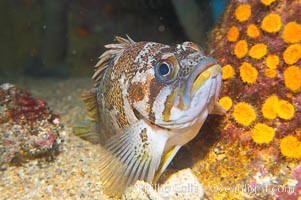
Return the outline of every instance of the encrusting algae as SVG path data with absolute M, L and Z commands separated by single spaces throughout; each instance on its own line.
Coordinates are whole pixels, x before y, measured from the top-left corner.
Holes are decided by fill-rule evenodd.
M 199 179 L 214 180 L 227 185 L 232 183 L 241 184 L 252 184 L 256 186 L 276 186 L 288 187 L 289 180 L 295 180 L 292 175 L 293 171 L 301 166 L 301 57 L 301 36 L 300 32 L 301 18 L 301 1 L 261 0 L 249 0 L 243 1 L 229 0 L 227 8 L 221 20 L 213 30 L 208 49 L 212 52 L 212 56 L 218 59 L 223 68 L 223 87 L 221 94 L 220 105 L 228 112 L 219 129 L 223 138 L 215 147 L 225 153 L 225 160 L 218 160 L 215 165 L 211 164 L 209 168 L 217 169 L 216 165 L 222 165 L 224 169 L 217 174 L 213 171 L 210 177 L 207 172 Z M 255 194 L 236 193 L 231 191 L 228 193 L 224 192 L 221 194 L 209 193 L 209 199 L 254 199 L 293 199 L 297 197 L 287 193 L 259 192 Z M 235 27 L 237 38 L 232 41 L 228 41 L 229 27 Z M 232 157 L 239 148 L 246 156 L 239 154 L 237 158 Z M 294 195 L 301 194 L 301 187 L 296 185 Z M 214 156 L 210 154 L 212 161 L 205 160 L 201 163 L 214 162 Z M 223 180 L 215 178 L 215 176 L 223 177 Z M 264 180 L 268 180 L 263 185 Z

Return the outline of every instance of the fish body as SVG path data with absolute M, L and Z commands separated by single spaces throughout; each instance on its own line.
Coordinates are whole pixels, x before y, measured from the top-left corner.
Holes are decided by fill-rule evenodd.
M 208 115 L 213 112 L 220 113 L 224 112 L 217 103 L 221 85 L 221 68 L 213 58 L 206 57 L 200 47 L 191 42 L 186 42 L 173 46 L 152 42 L 135 42 L 129 38 L 116 37 L 117 44 L 111 44 L 104 46 L 109 49 L 101 55 L 99 61 L 96 65 L 93 77 L 95 84 L 94 88 L 81 94 L 85 103 L 89 117 L 96 122 L 96 134 L 81 134 L 92 141 L 101 143 L 106 152 L 100 157 L 101 165 L 100 170 L 104 186 L 111 192 L 121 191 L 126 187 L 138 180 L 143 180 L 150 183 L 156 181 L 181 147 L 196 136 Z

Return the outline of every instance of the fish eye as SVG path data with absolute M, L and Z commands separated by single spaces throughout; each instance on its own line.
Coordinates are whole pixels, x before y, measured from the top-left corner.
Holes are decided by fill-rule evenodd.
M 158 61 L 155 67 L 155 74 L 158 79 L 164 82 L 169 82 L 173 80 L 175 74 L 174 73 L 174 64 L 167 60 L 161 60 L 159 61 Z

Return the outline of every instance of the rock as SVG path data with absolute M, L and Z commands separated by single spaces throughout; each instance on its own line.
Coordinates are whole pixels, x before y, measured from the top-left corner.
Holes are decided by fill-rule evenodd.
M 3 169 L 12 164 L 18 165 L 31 159 L 38 158 L 45 158 L 50 161 L 59 151 L 60 142 L 59 133 L 62 127 L 58 116 L 52 113 L 45 101 L 41 99 L 33 98 L 30 93 L 20 89 L 11 84 L 8 83 L 0 85 L 0 169 Z
M 163 200 L 151 185 L 152 184 L 147 183 L 143 181 L 137 181 L 134 185 L 126 189 L 122 197 L 123 200 L 137 200 L 135 199 L 144 200 L 150 200 L 148 199 L 157 200 Z
M 196 199 L 198 200 L 203 199 L 204 193 L 203 186 L 199 182 L 197 178 L 193 173 L 191 169 L 188 168 L 180 171 L 170 176 L 167 180 L 163 185 L 156 184 L 152 185 L 143 181 L 138 181 L 132 186 L 127 189 L 122 196 L 123 200 L 139 199 L 146 200 L 160 200 L 167 199 L 171 200 L 184 199 Z
M 197 178 L 193 173 L 191 169 L 187 168 L 187 169 L 182 170 L 170 176 L 166 182 L 161 186 L 158 189 L 158 193 L 162 198 L 167 199 L 203 199 L 204 195 L 204 192 L 203 187 L 200 183 Z

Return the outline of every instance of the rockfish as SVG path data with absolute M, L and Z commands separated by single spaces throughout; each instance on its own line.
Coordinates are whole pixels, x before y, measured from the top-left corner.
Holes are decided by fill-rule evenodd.
M 116 44 L 104 45 L 109 49 L 99 57 L 100 61 L 96 64 L 93 78 L 95 85 L 91 90 L 83 92 L 82 98 L 86 105 L 88 115 L 96 124 L 96 133 L 82 131 L 79 135 L 91 141 L 100 143 L 107 150 L 101 156 L 101 178 L 106 189 L 114 193 L 122 190 L 137 180 L 143 180 L 150 183 L 156 181 L 182 146 L 194 138 L 198 133 L 208 115 L 213 113 L 220 114 L 224 112 L 217 102 L 221 86 L 221 67 L 213 58 L 205 56 L 203 50 L 197 45 L 191 42 L 186 42 L 173 46 L 152 42 L 135 42 L 130 38 L 125 39 L 120 37 L 116 37 Z

